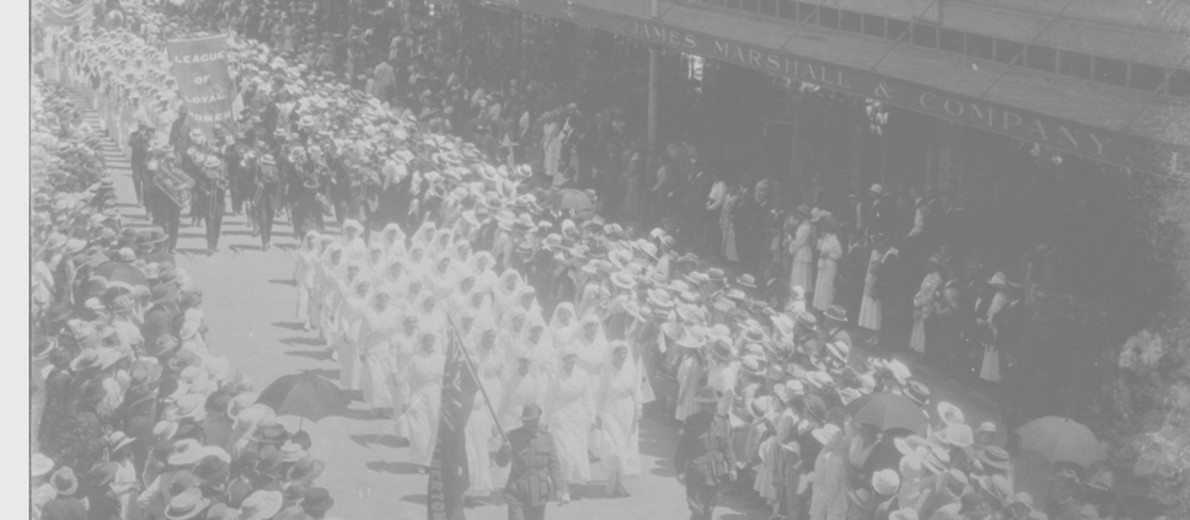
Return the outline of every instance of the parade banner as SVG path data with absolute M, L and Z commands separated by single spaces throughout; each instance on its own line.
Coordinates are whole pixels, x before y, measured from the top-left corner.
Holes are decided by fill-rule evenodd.
M 459 520 L 464 518 L 463 496 L 469 485 L 465 438 L 465 430 L 479 385 L 468 362 L 464 348 L 456 332 L 452 330 L 450 343 L 447 349 L 441 397 L 441 412 L 437 438 L 428 475 L 427 507 L 429 520 Z
M 57 7 L 51 4 L 43 4 L 42 9 L 41 22 L 48 26 L 66 26 L 70 27 L 80 25 L 89 25 L 92 21 L 94 17 L 93 8 L 91 2 L 85 2 L 77 6 L 71 6 Z
M 180 208 L 184 208 L 189 204 L 190 198 L 191 190 L 195 184 L 194 180 L 179 169 L 170 167 L 163 166 L 153 175 L 153 182 L 170 200 Z
M 185 105 L 188 109 L 190 122 L 210 136 L 214 127 L 234 126 L 232 86 L 228 69 L 228 55 L 229 47 L 228 34 L 202 38 L 168 41 L 167 50 L 173 74 Z

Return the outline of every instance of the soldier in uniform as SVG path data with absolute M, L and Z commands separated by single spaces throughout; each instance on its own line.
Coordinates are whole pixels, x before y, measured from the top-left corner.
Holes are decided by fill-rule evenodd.
M 179 233 L 182 207 L 163 191 L 154 180 L 155 176 L 164 169 L 177 167 L 173 160 L 172 147 L 165 145 L 155 151 L 146 166 L 146 191 L 145 196 L 153 221 L 162 227 L 167 236 L 166 250 L 172 252 L 176 249 Z
M 558 505 L 563 506 L 569 502 L 569 494 L 564 491 L 567 487 L 561 477 L 560 467 L 552 435 L 538 427 L 542 411 L 538 405 L 530 403 L 524 407 L 522 415 L 522 427 L 508 433 L 507 444 L 501 448 L 497 461 L 506 464 L 511 455 L 511 467 L 504 495 L 507 501 L 510 520 L 544 520 L 546 502 L 555 497 Z
M 208 245 L 208 255 L 218 251 L 218 245 L 225 206 L 226 193 L 228 182 L 226 176 L 226 171 L 223 163 L 217 156 L 209 155 L 204 161 L 203 167 L 206 178 L 202 181 L 206 184 L 204 191 L 207 197 L 204 216 L 206 223 L 206 237 Z
M 255 194 L 251 202 L 251 211 L 262 241 L 262 249 L 268 252 L 270 245 L 272 228 L 276 211 L 280 204 L 281 197 L 280 192 L 281 184 L 279 172 L 274 158 L 270 153 L 260 156 L 254 175 L 256 183 Z
M 728 436 L 730 426 L 728 416 L 716 414 L 719 399 L 714 390 L 703 386 L 696 398 L 700 406 L 700 411 L 686 418 L 680 430 L 675 456 L 675 466 L 679 481 L 684 483 L 692 520 L 710 520 L 717 502 L 719 485 L 735 480 L 736 471 Z
M 148 207 L 144 195 L 149 146 L 154 136 L 154 129 L 145 122 L 140 121 L 136 130 L 129 136 L 130 158 L 134 188 L 138 203 Z

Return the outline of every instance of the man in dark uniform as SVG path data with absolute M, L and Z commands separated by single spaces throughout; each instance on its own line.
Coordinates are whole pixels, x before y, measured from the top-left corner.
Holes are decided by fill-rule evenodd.
M 204 162 L 203 167 L 206 177 L 203 181 L 206 185 L 204 190 L 207 196 L 204 219 L 209 255 L 217 251 L 225 207 L 226 192 L 228 183 L 224 164 L 219 158 L 213 155 L 208 155 Z
M 130 159 L 134 188 L 138 203 L 147 206 L 144 194 L 149 145 L 152 141 L 154 130 L 142 120 L 129 137 Z
M 188 109 L 183 105 L 178 110 L 177 117 L 171 126 L 169 137 L 169 144 L 179 150 L 185 150 L 188 146 L 189 132 Z
M 281 184 L 279 172 L 275 159 L 271 154 L 263 154 L 253 169 L 253 173 L 256 183 L 255 194 L 251 201 L 251 212 L 261 237 L 263 251 L 269 251 L 271 239 L 271 233 L 276 211 L 280 204 L 280 188 Z
M 674 465 L 679 481 L 684 483 L 692 520 L 710 520 L 718 498 L 718 485 L 735 480 L 736 475 L 734 459 L 728 439 L 730 425 L 727 416 L 716 414 L 718 399 L 713 388 L 703 387 L 696 398 L 700 406 L 700 411 L 688 417 L 680 430 Z
M 164 232 L 168 237 L 165 249 L 172 253 L 176 248 L 179 235 L 182 206 L 159 187 L 154 179 L 164 169 L 177 167 L 172 158 L 172 148 L 167 145 L 155 151 L 146 166 L 146 203 L 149 207 L 149 212 L 154 222 L 162 227 Z
M 542 414 L 541 408 L 534 403 L 524 406 L 522 418 L 523 426 L 508 433 L 508 443 L 501 448 L 501 456 L 511 456 L 511 467 L 504 495 L 508 503 L 509 520 L 544 520 L 546 503 L 553 497 L 557 500 L 558 505 L 562 506 L 569 502 L 569 497 L 562 479 L 554 442 L 551 434 L 539 428 L 539 421 Z

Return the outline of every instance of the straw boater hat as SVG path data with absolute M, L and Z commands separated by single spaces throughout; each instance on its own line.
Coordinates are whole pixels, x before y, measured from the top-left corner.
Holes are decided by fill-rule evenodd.
M 974 437 L 970 427 L 964 424 L 951 424 L 937 433 L 938 440 L 949 445 L 961 448 L 966 448 L 972 446 L 974 442 Z
M 1002 448 L 993 445 L 985 448 L 978 458 L 982 464 L 999 470 L 1006 471 L 1011 469 L 1010 459 L 1008 453 Z
M 848 320 L 846 309 L 838 305 L 833 305 L 823 312 L 823 316 L 829 320 L 842 323 Z
M 79 483 L 71 467 L 65 466 L 56 471 L 52 478 L 52 485 L 57 493 L 61 497 L 66 497 L 74 495 L 78 491 Z
M 201 444 L 198 440 L 192 439 L 183 439 L 174 443 L 173 448 L 167 459 L 167 463 L 174 466 L 185 466 L 197 463 L 201 460 L 205 453 Z
M 929 388 L 923 382 L 912 380 L 908 382 L 906 389 L 906 396 L 911 400 L 923 407 L 927 407 L 931 394 Z
M 201 491 L 197 488 L 190 488 L 173 497 L 170 501 L 169 505 L 165 512 L 165 518 L 168 520 L 188 520 L 196 518 L 205 511 L 210 504 L 210 500 L 203 497 Z
M 834 438 L 842 433 L 841 429 L 833 423 L 827 423 L 821 427 L 813 430 L 812 435 L 818 442 L 825 446 L 829 444 Z
M 961 424 L 965 424 L 965 418 L 961 409 L 949 402 L 945 401 L 940 401 L 937 406 L 937 411 L 939 416 L 944 423 L 948 425 Z
M 281 509 L 283 504 L 283 496 L 281 492 L 277 491 L 271 491 L 259 490 L 248 496 L 241 504 L 241 508 L 240 520 L 266 520 L 271 518 L 277 514 Z

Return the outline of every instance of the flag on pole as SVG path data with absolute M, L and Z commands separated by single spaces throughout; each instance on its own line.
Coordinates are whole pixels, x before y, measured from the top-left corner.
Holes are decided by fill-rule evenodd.
M 437 437 L 428 474 L 428 518 L 432 520 L 455 520 L 464 519 L 463 495 L 469 486 L 465 440 L 465 430 L 478 387 L 473 371 L 468 364 L 464 348 L 456 332 L 452 330 L 447 348 L 441 399 L 441 412 Z

